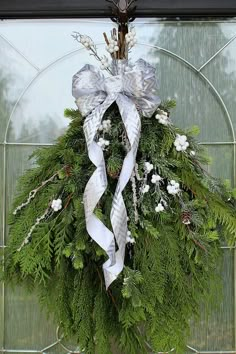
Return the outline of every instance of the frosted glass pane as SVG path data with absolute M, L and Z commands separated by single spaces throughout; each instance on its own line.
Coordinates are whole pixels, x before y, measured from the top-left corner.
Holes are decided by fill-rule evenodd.
M 40 350 L 43 348 L 56 341 L 56 325 L 47 317 L 45 312 L 39 306 L 37 298 L 28 293 L 21 288 L 18 288 L 13 291 L 10 287 L 6 287 L 5 292 L 5 347 L 11 349 L 31 349 Z
M 11 203 L 16 189 L 17 178 L 22 175 L 24 170 L 33 166 L 33 161 L 28 158 L 37 147 L 33 146 L 20 146 L 6 146 L 6 182 L 7 180 L 6 187 L 6 222 L 7 224 L 8 212 L 11 207 Z
M 179 60 L 168 55 L 159 53 L 153 49 L 149 51 L 150 58 L 159 56 L 158 74 L 160 85 L 160 95 L 162 99 L 172 98 L 176 99 L 177 103 L 176 109 L 172 114 L 172 119 L 175 124 L 184 128 L 190 127 L 194 124 L 199 126 L 200 130 L 200 134 L 199 138 L 201 142 L 208 141 L 214 142 L 221 141 L 232 141 L 232 134 L 230 126 L 225 113 L 221 105 L 207 83 L 194 71 Z M 215 127 L 220 127 L 220 129 L 212 129 L 213 125 Z
M 1 180 L 0 185 L 0 245 L 4 244 L 3 243 L 3 188 L 4 190 L 3 181 L 3 146 L 0 145 L 0 182 Z
M 41 72 L 35 79 L 25 92 L 20 103 L 16 108 L 12 116 L 12 128 L 7 135 L 7 141 L 11 142 L 30 143 L 46 143 L 53 142 L 58 136 L 62 134 L 66 127 L 69 123 L 69 119 L 64 118 L 64 109 L 68 107 L 75 107 L 74 100 L 71 94 L 72 76 L 78 71 L 81 66 L 85 65 L 86 61 L 84 57 L 85 50 L 78 50 L 80 51 L 65 57 L 53 64 L 46 70 Z M 88 55 L 86 50 L 86 56 Z
M 185 22 L 181 21 L 174 22 L 160 23 L 157 20 L 156 23 L 147 23 L 144 30 L 142 24 L 134 26 L 140 29 L 140 43 L 149 43 L 166 49 L 178 55 L 188 61 L 197 68 L 199 67 L 213 55 L 235 34 L 235 28 L 229 23 L 220 24 L 208 21 Z
M 9 90 L 8 85 L 9 85 L 9 81 L 6 74 L 2 71 L 0 66 L 0 142 L 3 142 L 5 134 L 7 123 L 9 119 L 11 110 L 13 106 L 13 104 L 10 100 L 9 93 L 8 95 Z
M 199 323 L 192 324 L 192 338 L 189 342 L 190 346 L 198 350 L 206 351 L 207 350 L 211 351 L 218 350 L 235 350 L 234 338 L 235 334 L 234 323 L 234 257 L 234 251 L 228 250 L 223 250 L 223 258 L 222 273 L 223 279 L 223 299 L 218 308 L 216 308 L 213 302 L 211 314 L 209 317 L 203 312 Z
M 235 91 L 236 93 L 236 40 L 229 44 L 226 48 L 213 59 L 211 64 L 206 66 L 203 70 L 204 74 L 208 77 L 220 93 L 226 105 L 231 116 L 232 122 L 235 130 L 236 126 L 235 112 L 236 98 Z M 217 71 L 217 75 L 215 74 Z
M 2 348 L 4 344 L 4 312 L 4 293 L 3 295 L 4 289 L 3 284 L 0 284 L 0 330 L 0 347 Z M 2 255 L 2 250 L 0 250 L 0 251 Z
M 1 50 L 0 61 L 0 142 L 3 142 L 8 121 L 10 117 L 14 105 L 20 96 L 22 92 L 36 73 L 36 69 L 31 66 L 12 46 L 1 37 L 1 30 L 0 33 L 0 46 Z
M 82 47 L 71 37 L 72 31 L 77 31 L 83 34 L 87 34 L 92 37 L 95 43 L 103 42 L 103 38 L 102 33 L 105 31 L 110 34 L 111 22 L 109 19 L 105 19 L 93 21 L 85 20 L 72 20 L 45 20 L 23 21 L 5 21 L 1 25 L 0 34 L 9 40 L 12 45 L 16 48 L 31 62 L 39 69 L 41 70 L 60 57 Z
M 234 183 L 233 178 L 234 173 L 235 169 L 234 160 L 234 147 L 230 146 L 209 146 L 205 147 L 207 152 L 211 159 L 211 163 L 208 167 L 208 171 L 214 176 L 219 177 L 223 179 L 227 179 L 232 181 L 232 185 Z

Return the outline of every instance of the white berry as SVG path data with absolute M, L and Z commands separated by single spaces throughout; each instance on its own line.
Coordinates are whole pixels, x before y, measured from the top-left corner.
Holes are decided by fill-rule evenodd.
M 136 33 L 134 28 L 133 28 L 125 35 L 125 39 L 127 44 L 129 48 L 132 48 L 136 43 L 137 42 L 136 37 Z
M 162 178 L 157 174 L 153 174 L 151 180 L 152 183 L 155 184 L 161 181 Z
M 99 138 L 98 142 L 96 143 L 104 150 L 108 145 L 109 147 L 110 142 L 109 141 L 102 138 Z
M 188 148 L 189 144 L 188 140 L 187 142 L 187 137 L 185 135 L 181 135 L 177 134 L 176 137 L 175 142 L 174 140 L 174 145 L 176 149 L 176 151 L 184 151 Z
M 62 200 L 60 199 L 55 199 L 57 200 L 53 200 L 51 204 L 51 208 L 55 211 L 60 211 L 58 210 L 62 209 Z
M 169 194 L 174 195 L 178 194 L 180 191 L 180 187 L 179 183 L 174 181 L 175 180 L 171 180 L 169 184 L 167 186 L 167 190 Z
M 154 167 L 153 164 L 149 163 L 150 162 L 145 162 L 144 164 L 146 172 L 149 173 L 153 170 Z
M 166 126 L 170 124 L 171 123 L 168 116 L 167 112 L 161 110 L 158 114 L 155 115 L 155 117 L 159 122 L 159 123 L 164 125 Z

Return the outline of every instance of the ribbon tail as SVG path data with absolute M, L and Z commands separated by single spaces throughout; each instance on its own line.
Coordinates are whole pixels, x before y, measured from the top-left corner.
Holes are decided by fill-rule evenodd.
M 98 219 L 94 213 L 94 211 L 99 201 L 107 187 L 107 180 L 105 163 L 102 148 L 94 141 L 98 128 L 101 123 L 103 115 L 108 108 L 116 99 L 116 95 L 109 95 L 102 104 L 94 109 L 90 115 L 86 118 L 83 126 L 88 150 L 88 155 L 93 164 L 96 166 L 96 169 L 90 178 L 85 188 L 83 199 L 85 213 L 86 225 L 87 230 L 90 236 L 108 255 L 108 259 L 103 266 L 105 281 L 106 284 L 110 284 L 114 279 L 114 275 L 109 272 L 109 267 L 115 264 L 115 243 L 114 234 Z
M 126 131 L 130 146 L 130 149 L 124 160 L 122 168 L 116 189 L 112 204 L 111 212 L 110 216 L 114 234 L 118 247 L 115 258 L 115 264 L 110 266 L 108 270 L 115 274 L 116 278 L 123 269 L 127 234 L 128 229 L 127 226 L 127 213 L 125 204 L 123 198 L 122 193 L 130 178 L 135 165 L 138 146 L 140 137 L 141 125 L 140 117 L 135 105 L 129 98 L 123 95 L 118 95 L 116 100 Z M 107 287 L 112 283 L 106 283 Z

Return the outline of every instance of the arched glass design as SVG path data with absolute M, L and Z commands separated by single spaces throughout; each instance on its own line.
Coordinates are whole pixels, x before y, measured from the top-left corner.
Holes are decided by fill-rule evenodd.
M 90 35 L 98 45 L 98 49 L 103 53 L 102 34 L 105 30 L 108 34 L 113 24 L 108 20 L 53 20 L 47 21 L 31 20 L 19 21 L 3 21 L 0 25 L 0 43 L 1 49 L 0 66 L 0 249 L 4 250 L 7 237 L 7 215 L 14 192 L 17 178 L 32 162 L 28 162 L 28 156 L 36 147 L 53 144 L 56 138 L 65 131 L 69 121 L 62 115 L 65 108 L 75 106 L 71 92 L 71 78 L 85 63 L 96 64 L 95 59 L 69 36 L 74 30 Z M 170 97 L 177 99 L 177 106 L 171 118 L 178 125 L 183 127 L 200 126 L 200 143 L 206 146 L 213 161 L 209 168 L 212 174 L 230 180 L 234 186 L 236 175 L 236 141 L 235 137 L 236 117 L 236 21 L 168 21 L 152 19 L 140 19 L 135 22 L 139 42 L 130 56 L 133 61 L 141 57 L 156 65 L 160 84 L 160 95 L 163 100 Z M 26 293 L 20 288 L 15 291 L 3 285 L 0 290 L 0 348 L 0 352 L 19 353 L 78 353 L 78 347 L 64 341 L 59 327 L 42 312 L 35 297 Z M 224 257 L 222 273 L 224 284 L 224 297 L 220 307 L 207 317 L 204 305 L 199 323 L 192 323 L 192 333 L 186 353 L 235 353 L 235 321 L 236 317 L 235 300 L 235 258 L 234 251 L 222 246 Z

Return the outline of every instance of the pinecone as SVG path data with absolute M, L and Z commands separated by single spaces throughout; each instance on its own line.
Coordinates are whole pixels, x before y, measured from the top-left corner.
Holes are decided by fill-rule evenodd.
M 186 225 L 192 224 L 191 223 L 191 212 L 189 211 L 185 211 L 184 212 L 183 211 L 181 215 L 182 223 Z
M 117 179 L 119 177 L 120 171 L 121 170 L 116 170 L 118 171 L 108 169 L 107 172 L 110 177 L 114 179 Z
M 68 177 L 71 176 L 71 166 L 67 165 L 66 164 L 65 170 L 66 174 Z

